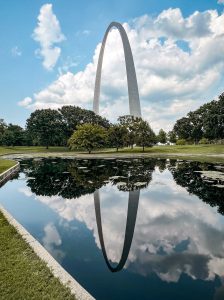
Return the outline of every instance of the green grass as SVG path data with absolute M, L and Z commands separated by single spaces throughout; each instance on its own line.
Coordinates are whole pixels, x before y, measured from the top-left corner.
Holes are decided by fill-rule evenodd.
M 28 245 L 15 230 L 13 226 L 10 225 L 1 212 L 0 213 L 0 298 L 7 300 L 38 300 L 43 299 L 48 300 L 66 300 L 75 299 L 75 297 L 71 295 L 69 289 L 61 284 L 52 274 L 44 262 L 42 262 Z
M 3 155 L 7 154 L 30 153 L 36 153 L 41 152 L 45 153 L 52 152 L 64 152 L 68 151 L 68 148 L 66 147 L 49 147 L 49 149 L 46 149 L 46 147 L 34 146 L 17 146 L 15 147 L 0 147 L 0 156 Z
M 160 146 L 146 147 L 145 149 L 145 153 L 149 153 L 153 154 L 160 153 L 168 153 L 168 154 L 172 153 L 179 154 L 177 153 L 186 154 L 207 154 L 205 155 L 212 154 L 224 154 L 224 145 L 215 145 L 211 144 L 213 145 L 187 145 L 181 146 L 177 145 L 171 146 Z M 143 148 L 139 147 L 134 147 L 133 149 L 129 148 L 127 148 L 119 149 L 119 152 L 123 153 L 141 153 Z M 111 148 L 110 149 L 106 149 L 105 152 L 114 152 L 115 150 Z
M 2 173 L 16 164 L 16 162 L 11 160 L 4 160 L 0 159 L 0 174 Z
M 224 162 L 224 145 L 216 145 L 213 144 L 209 145 L 187 145 L 179 146 L 181 145 L 167 146 L 163 146 L 145 147 L 145 155 L 156 157 L 173 158 L 190 159 L 192 160 L 213 162 L 222 163 Z M 84 151 L 71 151 L 66 147 L 51 147 L 47 149 L 43 147 L 32 147 L 0 147 L 0 156 L 6 154 L 12 154 L 35 153 L 44 153 L 46 157 L 47 153 L 60 153 L 61 156 L 72 155 L 73 153 L 77 155 L 84 155 L 87 153 Z M 134 155 L 135 153 L 139 154 L 143 153 L 141 147 L 136 147 L 133 149 L 127 148 L 119 149 L 118 155 L 132 154 Z M 102 149 L 94 151 L 91 155 L 92 157 L 96 154 L 103 155 L 113 154 L 115 156 L 118 154 L 114 148 L 109 148 L 107 149 Z

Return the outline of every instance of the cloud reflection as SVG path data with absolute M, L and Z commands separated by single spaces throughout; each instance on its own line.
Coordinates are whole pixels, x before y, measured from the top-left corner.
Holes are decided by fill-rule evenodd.
M 194 279 L 213 280 L 216 274 L 224 279 L 224 225 L 223 216 L 217 213 L 217 209 L 201 201 L 195 196 L 188 193 L 186 189 L 176 184 L 169 170 L 160 171 L 157 167 L 153 173 L 152 180 L 147 189 L 142 190 L 139 205 L 134 237 L 125 267 L 130 271 L 146 276 L 154 272 L 163 280 L 169 282 L 177 282 L 183 272 Z M 120 191 L 114 186 L 108 184 L 100 189 L 103 235 L 108 259 L 116 264 L 120 261 L 124 240 L 128 193 Z M 97 226 L 95 217 L 93 195 L 86 195 L 76 199 L 65 199 L 59 196 L 35 196 L 38 200 L 47 205 L 63 218 L 69 221 L 76 219 L 84 223 L 93 233 L 96 244 L 100 249 Z

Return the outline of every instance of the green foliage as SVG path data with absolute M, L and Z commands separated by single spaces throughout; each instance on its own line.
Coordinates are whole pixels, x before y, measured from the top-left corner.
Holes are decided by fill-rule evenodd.
M 136 144 L 142 147 L 144 152 L 146 146 L 152 147 L 151 146 L 156 143 L 156 138 L 155 134 L 151 128 L 147 121 L 145 121 L 140 118 L 138 118 L 138 120 L 135 124 L 137 128 L 136 129 Z
M 118 149 L 125 146 L 125 142 L 128 132 L 126 127 L 122 125 L 118 124 L 114 125 L 112 125 L 108 130 L 108 142 L 109 146 L 114 147 L 115 147 L 118 152 Z
M 65 134 L 67 139 L 69 138 L 76 129 L 78 125 L 81 125 L 86 123 L 97 124 L 105 128 L 109 128 L 110 124 L 108 120 L 100 116 L 95 114 L 93 111 L 80 108 L 81 107 L 73 106 L 64 106 L 58 110 L 60 112 L 62 116 L 65 129 Z
M 19 146 L 24 145 L 25 135 L 25 131 L 20 126 L 16 125 L 14 125 L 10 123 L 9 125 L 5 127 L 4 131 L 1 137 L 1 141 L 2 145 L 11 146 Z
M 162 129 L 161 128 L 157 136 L 157 141 L 164 144 L 167 142 L 167 136 L 166 132 Z
M 126 136 L 125 141 L 126 139 L 126 145 L 129 146 L 133 147 L 134 144 L 140 145 L 143 149 L 143 152 L 146 146 L 150 146 L 151 147 L 155 142 L 155 134 L 148 123 L 148 122 L 139 117 L 135 117 L 130 115 L 126 115 L 118 118 L 120 125 L 126 128 Z
M 202 138 L 199 142 L 199 144 L 209 144 L 209 140 L 205 138 Z
M 209 103 L 202 105 L 200 108 L 193 112 L 189 112 L 186 117 L 177 120 L 174 126 L 173 131 L 175 132 L 179 139 L 193 140 L 196 145 L 202 138 L 206 138 L 210 140 L 219 140 L 224 139 L 224 93 L 220 95 L 218 100 L 214 100 Z
M 186 145 L 186 140 L 184 139 L 179 139 L 176 141 L 176 145 Z
M 64 128 L 61 114 L 56 110 L 47 109 L 43 109 L 41 110 L 37 110 L 31 114 L 30 118 L 28 119 L 26 124 L 28 133 L 32 138 L 34 142 L 38 145 L 41 145 L 46 146 L 47 149 L 50 145 L 61 145 L 65 144 L 64 135 Z
M 136 139 L 137 131 L 136 133 L 137 127 L 137 123 L 139 118 L 137 118 L 131 115 L 126 115 L 118 118 L 118 121 L 120 125 L 125 127 L 127 131 L 126 138 L 125 138 L 127 147 L 128 146 L 131 146 L 132 149 L 136 141 Z
M 176 135 L 174 131 L 169 131 L 167 136 L 170 143 L 176 143 L 177 139 Z
M 85 123 L 87 124 L 79 125 L 77 126 L 77 130 L 75 131 L 71 137 L 68 142 L 69 147 L 73 150 L 74 149 L 86 149 L 90 154 L 93 149 L 95 149 L 100 148 L 105 146 L 106 144 L 107 133 L 105 129 L 101 126 L 95 124 Z

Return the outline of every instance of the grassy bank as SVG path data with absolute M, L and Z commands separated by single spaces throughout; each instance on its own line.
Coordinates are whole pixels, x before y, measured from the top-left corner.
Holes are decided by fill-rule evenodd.
M 50 300 L 54 299 L 59 300 L 75 300 L 75 296 L 71 295 L 69 289 L 62 285 L 57 278 L 54 277 L 44 262 L 43 263 L 29 246 L 16 231 L 14 227 L 10 225 L 1 212 L 0 213 L 0 299 L 15 300 L 13 299 L 22 300 L 31 299 L 36 300 L 43 299 Z M 15 161 L 5 160 L 0 160 L 0 174 L 15 164 Z
M 70 293 L 69 289 L 63 286 L 51 273 L 43 261 L 42 262 L 11 225 L 10 225 L 1 212 L 0 213 L 0 296 L 1 299 L 13 300 L 15 299 L 20 300 L 31 299 L 35 300 L 46 299 L 56 299 L 60 300 L 75 299 Z
M 0 159 L 0 174 L 2 173 L 16 164 L 16 162 L 11 160 L 4 160 Z
M 57 152 L 65 152 L 69 151 L 67 147 L 51 147 L 48 149 L 45 148 L 47 147 L 33 146 L 22 146 L 8 147 L 4 147 L 0 146 L 0 156 L 2 155 L 9 154 L 26 153 L 37 153 L 42 152 L 40 153 Z
M 105 157 L 109 155 L 114 157 L 119 156 L 134 156 L 143 155 L 149 157 L 173 158 L 188 159 L 202 161 L 215 162 L 219 163 L 224 163 L 224 145 L 210 145 L 186 145 L 180 146 L 176 145 L 172 146 L 162 146 L 146 147 L 144 153 L 142 152 L 142 148 L 138 147 L 132 149 L 128 148 L 119 149 L 117 153 L 114 148 L 105 149 L 101 149 L 96 151 L 89 155 L 84 151 L 71 151 L 65 147 L 51 147 L 47 149 L 43 147 L 0 147 L 0 155 L 13 154 L 29 154 L 33 153 L 34 155 L 42 153 L 46 156 L 53 153 L 55 155 L 61 156 L 74 155 L 74 157 L 88 157 L 92 158 L 95 156 Z

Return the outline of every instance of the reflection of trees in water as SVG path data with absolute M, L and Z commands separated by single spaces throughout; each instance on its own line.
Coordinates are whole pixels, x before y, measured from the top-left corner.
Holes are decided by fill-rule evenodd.
M 58 195 L 68 199 L 91 193 L 100 188 L 109 182 L 117 186 L 119 190 L 128 191 L 138 190 L 147 186 L 151 180 L 153 171 L 155 167 L 156 160 L 147 160 L 141 159 L 130 161 L 132 160 L 97 160 L 93 159 L 89 160 L 42 159 L 40 160 L 31 160 L 23 161 L 21 165 L 21 170 L 27 175 L 27 184 L 31 189 L 31 191 L 37 195 L 49 196 Z
M 112 178 L 111 179 L 112 184 L 117 185 L 118 185 L 118 189 L 122 191 L 132 191 L 147 187 L 150 182 L 152 178 L 152 173 L 154 170 L 156 164 L 156 160 L 150 159 L 136 159 L 132 160 L 116 160 L 113 165 L 112 168 L 114 168 L 115 172 Z
M 216 170 L 212 164 L 195 162 L 181 162 L 177 163 L 175 168 L 171 167 L 170 169 L 177 184 L 181 186 L 186 188 L 188 192 L 197 196 L 202 200 L 212 206 L 218 206 L 218 211 L 222 214 L 224 214 L 223 189 L 213 186 L 219 182 L 216 180 L 211 181 L 204 178 L 200 175 L 202 174 L 197 171 L 211 171 Z

